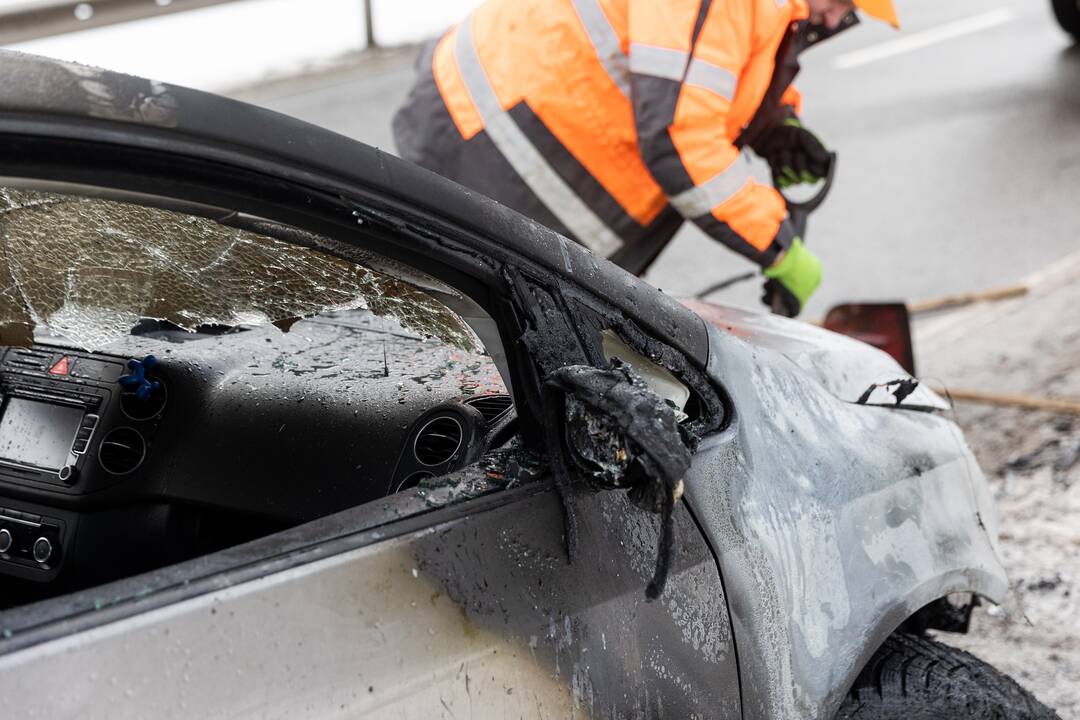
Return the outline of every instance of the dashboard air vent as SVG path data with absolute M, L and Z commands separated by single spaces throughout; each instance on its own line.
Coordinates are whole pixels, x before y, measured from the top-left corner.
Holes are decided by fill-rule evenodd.
M 414 453 L 417 460 L 424 465 L 431 466 L 442 465 L 451 459 L 457 452 L 461 445 L 463 434 L 462 426 L 455 418 L 443 416 L 432 420 L 422 427 L 416 437 L 414 444 Z
M 417 486 L 424 480 L 435 477 L 433 473 L 426 471 L 418 471 L 403 479 L 394 490 L 394 492 L 400 492 Z
M 123 475 L 134 471 L 143 461 L 146 451 L 146 444 L 144 438 L 136 430 L 126 427 L 120 427 L 109 431 L 102 440 L 99 448 L 98 459 L 100 464 L 107 472 L 117 475 Z
M 513 406 L 513 401 L 509 395 L 498 394 L 496 395 L 487 395 L 470 398 L 463 402 L 477 409 L 481 414 L 488 425 L 490 425 L 504 415 Z
M 50 361 L 53 353 L 40 351 L 28 348 L 13 348 L 8 356 L 6 363 L 17 368 L 41 371 L 47 370 L 51 365 Z
M 125 389 L 120 393 L 120 403 L 121 409 L 126 416 L 133 420 L 140 421 L 152 419 L 162 412 L 168 399 L 167 387 L 160 378 L 155 375 L 149 378 L 158 383 L 145 399 L 140 399 L 134 391 Z

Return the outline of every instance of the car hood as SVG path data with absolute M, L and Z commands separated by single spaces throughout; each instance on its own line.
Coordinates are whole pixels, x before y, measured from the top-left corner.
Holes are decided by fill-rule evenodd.
M 751 311 L 718 305 L 694 299 L 682 299 L 683 303 L 710 324 L 741 339 L 762 351 L 778 353 L 800 368 L 806 376 L 840 399 L 849 402 L 858 402 L 871 387 L 912 377 L 891 356 L 865 343 L 807 323 L 793 320 L 769 313 Z M 910 409 L 949 409 L 949 404 L 936 393 L 921 384 L 899 406 Z M 895 399 L 883 386 L 872 391 L 865 403 L 871 405 L 897 406 Z

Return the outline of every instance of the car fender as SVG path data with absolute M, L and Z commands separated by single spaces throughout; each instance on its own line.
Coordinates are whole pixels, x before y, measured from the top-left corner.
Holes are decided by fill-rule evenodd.
M 997 519 L 987 484 L 956 424 L 938 414 L 893 408 L 861 406 L 843 401 L 776 348 L 759 347 L 711 326 L 708 374 L 727 390 L 734 411 L 726 429 L 702 442 L 687 479 L 687 500 L 703 525 L 719 559 L 734 626 L 746 718 L 830 718 L 865 662 L 900 623 L 926 604 L 951 592 L 973 592 L 999 602 L 1008 585 L 996 549 Z

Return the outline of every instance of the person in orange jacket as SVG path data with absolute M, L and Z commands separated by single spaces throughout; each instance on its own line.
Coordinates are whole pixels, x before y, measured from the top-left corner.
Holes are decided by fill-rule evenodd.
M 750 148 L 769 163 L 777 185 L 815 181 L 826 173 L 830 156 L 821 142 L 797 121 L 801 98 L 792 85 L 800 51 L 858 22 L 854 8 L 898 26 L 892 0 L 489 0 L 420 55 L 418 80 L 392 122 L 400 156 L 483 193 L 556 230 L 635 273 L 642 274 L 686 220 L 764 269 L 767 303 L 796 315 L 821 281 L 821 263 L 794 233 L 780 192 L 751 178 L 745 154 Z

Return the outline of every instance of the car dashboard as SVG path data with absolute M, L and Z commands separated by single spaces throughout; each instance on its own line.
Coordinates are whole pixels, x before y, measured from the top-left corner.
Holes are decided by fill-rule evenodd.
M 10 606 L 91 585 L 210 552 L 396 492 L 474 461 L 482 451 L 508 440 L 514 429 L 513 404 L 490 357 L 413 334 L 392 320 L 362 310 L 326 314 L 294 323 L 286 333 L 272 326 L 244 329 L 206 328 L 194 333 L 145 320 L 131 334 L 97 352 L 76 351 L 55 338 L 38 337 L 32 346 L 0 348 L 0 585 L 8 588 L 0 605 Z

